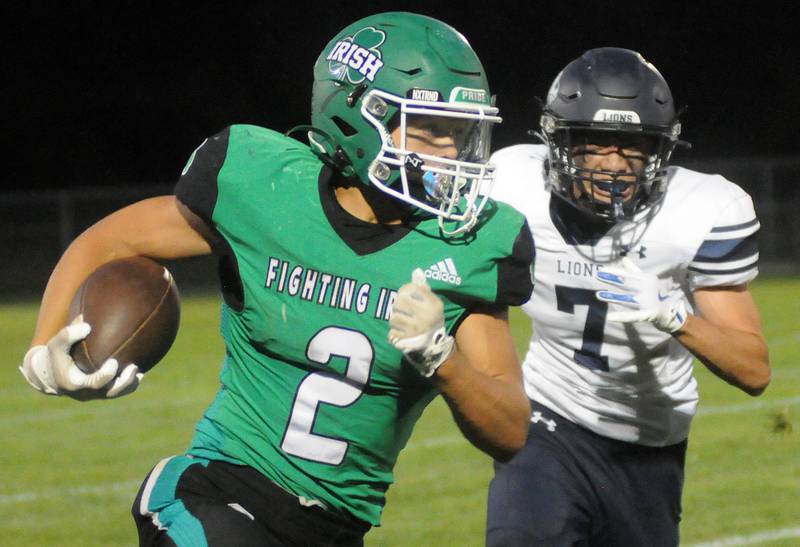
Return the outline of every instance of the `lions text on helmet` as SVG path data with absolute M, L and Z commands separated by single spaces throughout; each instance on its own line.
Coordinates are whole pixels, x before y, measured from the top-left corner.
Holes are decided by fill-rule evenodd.
M 667 170 L 672 152 L 679 141 L 681 127 L 677 118 L 670 89 L 658 70 L 637 52 L 619 48 L 597 48 L 589 51 L 565 67 L 552 84 L 541 119 L 541 138 L 549 148 L 548 179 L 557 196 L 594 217 L 610 222 L 628 219 L 658 203 L 663 196 L 667 183 Z M 612 75 L 625 73 L 628 77 L 618 79 Z

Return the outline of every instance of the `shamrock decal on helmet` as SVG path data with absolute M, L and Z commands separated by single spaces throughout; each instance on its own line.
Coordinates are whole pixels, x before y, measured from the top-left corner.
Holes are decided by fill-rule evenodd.
M 386 36 L 384 32 L 370 26 L 360 30 L 350 37 L 346 37 L 336 42 L 327 57 L 331 74 L 340 81 L 346 80 L 353 84 L 358 84 L 366 80 L 372 81 L 383 66 L 382 55 L 379 47 L 384 43 Z

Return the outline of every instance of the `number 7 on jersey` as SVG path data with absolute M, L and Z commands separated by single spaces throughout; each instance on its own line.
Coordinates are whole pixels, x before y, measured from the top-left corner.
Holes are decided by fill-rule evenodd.
M 574 314 L 576 306 L 589 306 L 583 332 L 582 347 L 574 352 L 574 358 L 577 363 L 592 370 L 609 371 L 608 357 L 600 354 L 608 306 L 606 302 L 599 301 L 595 296 L 595 290 L 561 286 L 555 285 L 557 305 L 559 311 Z

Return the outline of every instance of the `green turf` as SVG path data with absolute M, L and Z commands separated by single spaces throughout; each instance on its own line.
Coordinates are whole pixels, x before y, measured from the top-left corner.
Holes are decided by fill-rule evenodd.
M 0 454 L 0 545 L 81 546 L 136 545 L 136 536 L 128 510 L 143 475 L 162 457 L 183 451 L 191 435 L 193 425 L 216 391 L 221 349 L 217 330 L 215 298 L 184 298 L 181 330 L 171 353 L 147 377 L 137 394 L 115 401 L 80 403 L 65 399 L 41 396 L 28 388 L 16 370 L 32 332 L 36 311 L 34 305 L 0 305 L 0 434 L 4 442 Z M 800 368 L 796 366 L 800 357 L 800 280 L 765 279 L 753 285 L 770 347 L 774 381 L 762 397 L 753 399 L 724 384 L 698 366 L 702 400 L 690 439 L 682 532 L 684 544 L 800 527 Z M 490 461 L 460 437 L 445 405 L 437 399 L 425 413 L 396 469 L 397 484 L 390 489 L 383 526 L 367 534 L 368 546 L 482 545 L 486 488 L 492 472 Z M 514 313 L 512 323 L 520 349 L 524 348 L 529 329 L 522 315 Z M 770 546 L 799 544 L 799 537 L 770 542 Z

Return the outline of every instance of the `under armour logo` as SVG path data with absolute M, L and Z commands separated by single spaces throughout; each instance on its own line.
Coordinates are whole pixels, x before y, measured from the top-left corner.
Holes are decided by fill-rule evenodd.
M 638 250 L 639 251 L 633 250 L 638 253 L 639 258 L 642 259 L 646 258 L 646 254 L 647 248 L 644 246 L 640 246 Z M 620 254 L 623 257 L 628 255 L 632 250 L 629 245 L 623 245 Z
M 536 423 L 542 422 L 547 426 L 547 430 L 551 432 L 556 431 L 557 423 L 553 420 L 547 419 L 543 417 L 541 411 L 535 411 L 532 413 L 531 422 Z

